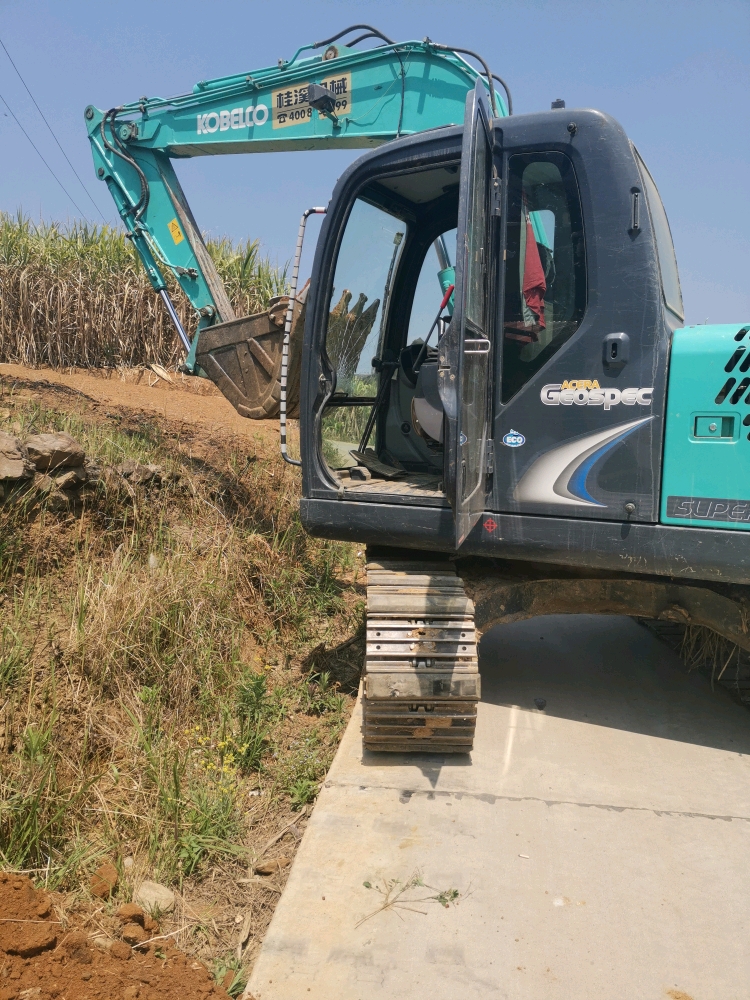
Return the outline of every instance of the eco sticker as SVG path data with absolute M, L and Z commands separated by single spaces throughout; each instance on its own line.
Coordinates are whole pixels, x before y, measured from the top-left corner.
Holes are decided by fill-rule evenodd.
M 511 428 L 511 430 L 503 436 L 502 440 L 503 444 L 509 447 L 519 447 L 525 444 L 526 439 L 524 435 Z
M 168 228 L 175 244 L 181 243 L 184 239 L 184 234 L 183 234 L 176 218 L 175 218 L 168 223 Z

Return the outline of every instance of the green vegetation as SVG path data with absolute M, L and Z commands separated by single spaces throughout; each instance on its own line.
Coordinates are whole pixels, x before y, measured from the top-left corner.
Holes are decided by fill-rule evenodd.
M 97 367 L 157 363 L 167 366 L 175 364 L 181 356 L 180 346 L 168 316 L 153 290 L 131 244 L 122 230 L 76 223 L 66 227 L 56 223 L 33 223 L 27 216 L 0 213 L 0 361 L 36 365 Z M 286 271 L 279 271 L 260 255 L 258 240 L 235 244 L 225 238 L 207 240 L 207 247 L 238 316 L 266 310 L 271 297 L 286 292 Z M 170 292 L 185 329 L 192 334 L 197 323 L 191 307 L 179 290 L 175 279 L 169 274 Z
M 191 458 L 192 446 L 175 428 L 136 416 L 106 420 L 76 401 L 67 412 L 7 393 L 0 397 L 0 428 L 23 436 L 26 431 L 67 430 L 103 469 L 99 483 L 87 485 L 71 511 L 53 512 L 32 489 L 11 494 L 0 508 L 0 864 L 34 872 L 50 886 L 77 887 L 101 858 L 135 857 L 139 871 L 168 884 L 198 883 L 207 873 L 247 866 L 281 813 L 297 810 L 314 799 L 348 717 L 351 699 L 326 666 L 326 652 L 357 631 L 363 610 L 351 584 L 357 561 L 352 546 L 309 538 L 298 521 L 296 476 L 258 438 L 254 454 L 247 454 L 247 441 L 213 442 L 209 458 Z M 111 467 L 129 457 L 162 468 L 161 486 L 133 486 Z

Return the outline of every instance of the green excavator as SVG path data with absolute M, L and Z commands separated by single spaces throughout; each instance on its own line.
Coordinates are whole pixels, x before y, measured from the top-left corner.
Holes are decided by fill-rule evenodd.
M 188 95 L 145 99 L 105 111 L 88 106 L 85 115 L 97 176 L 106 183 L 155 291 L 162 297 L 184 348 L 183 371 L 212 379 L 239 413 L 251 419 L 279 417 L 282 456 L 302 469 L 301 519 L 309 532 L 368 545 L 367 643 L 363 692 L 365 745 L 369 750 L 467 752 L 472 748 L 480 689 L 476 630 L 534 615 L 560 612 L 617 613 L 711 628 L 741 649 L 750 651 L 750 324 L 685 327 L 680 285 L 667 216 L 650 172 L 619 124 L 603 112 L 553 102 L 549 111 L 514 116 L 509 88 L 476 53 L 429 40 L 396 43 L 369 25 L 356 25 L 264 69 L 198 83 Z M 303 212 L 288 294 L 259 316 L 235 316 L 176 175 L 174 161 L 190 156 L 335 148 L 370 149 L 339 178 L 328 205 Z M 312 213 L 324 214 L 310 281 L 297 290 L 305 223 Z M 166 287 L 171 274 L 194 309 L 194 329 L 184 330 Z M 287 454 L 286 417 L 299 417 L 300 459 Z

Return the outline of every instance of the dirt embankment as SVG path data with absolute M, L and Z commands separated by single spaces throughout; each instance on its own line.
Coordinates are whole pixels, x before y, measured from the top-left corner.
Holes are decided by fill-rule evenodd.
M 12 388 L 15 379 L 26 387 L 36 386 L 40 388 L 61 386 L 80 394 L 93 402 L 158 415 L 171 421 L 183 421 L 190 424 L 202 424 L 213 429 L 253 438 L 261 437 L 270 443 L 278 432 L 278 421 L 250 421 L 240 416 L 215 386 L 206 379 L 170 373 L 171 383 L 167 382 L 148 369 L 94 370 L 64 370 L 48 368 L 33 368 L 12 364 L 0 364 L 0 377 L 8 388 Z
M 33 435 L 69 433 L 102 473 L 53 507 L 33 477 L 6 488 L 0 514 L 0 868 L 31 875 L 50 891 L 48 909 L 26 879 L 0 886 L 0 1000 L 55 997 L 156 998 L 240 995 L 284 886 L 308 813 L 349 717 L 363 654 L 361 556 L 356 547 L 310 538 L 298 521 L 299 474 L 280 461 L 277 423 L 244 421 L 209 382 L 167 382 L 145 369 L 101 374 L 0 365 L 0 430 L 24 443 Z M 159 914 L 158 942 L 129 951 L 118 911 L 139 893 L 146 879 L 174 889 L 175 909 Z M 111 899 L 102 900 L 91 888 L 91 872 L 105 860 L 116 865 L 120 881 Z M 137 483 L 121 470 L 129 462 L 160 469 L 160 477 Z M 21 950 L 33 930 L 48 937 L 36 954 Z M 6 898 L 24 901 L 17 915 Z
M 95 912 L 87 918 L 65 913 L 61 897 L 36 890 L 25 876 L 0 873 L 0 1000 L 96 1000 L 158 1000 L 199 1000 L 229 996 L 225 990 L 212 981 L 205 966 L 172 946 L 168 937 L 162 937 L 157 925 L 136 907 L 124 907 L 122 917 Z M 154 941 L 134 949 L 122 939 L 123 930 L 133 919 L 152 927 Z

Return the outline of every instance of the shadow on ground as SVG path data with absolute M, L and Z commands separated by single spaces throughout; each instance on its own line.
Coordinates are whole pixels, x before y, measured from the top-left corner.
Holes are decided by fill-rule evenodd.
M 712 691 L 709 680 L 698 673 L 688 671 L 678 656 L 648 630 L 628 617 L 589 615 L 555 615 L 495 627 L 483 637 L 479 649 L 483 702 L 500 705 L 513 705 L 530 712 L 539 712 L 536 701 L 543 698 L 545 714 L 647 735 L 741 753 L 750 753 L 750 712 L 735 703 L 722 687 Z

